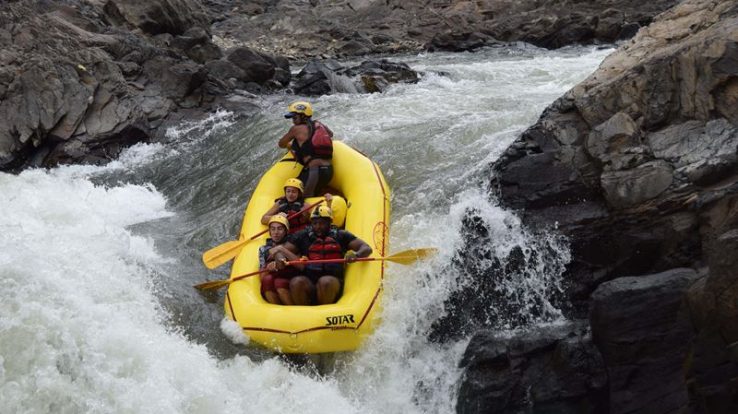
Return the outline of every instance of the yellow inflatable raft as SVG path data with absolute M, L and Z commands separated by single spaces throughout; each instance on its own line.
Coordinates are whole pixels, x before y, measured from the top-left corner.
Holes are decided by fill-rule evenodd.
M 355 350 L 373 330 L 380 307 L 385 261 L 354 262 L 346 267 L 343 295 L 335 304 L 315 306 L 286 306 L 270 304 L 262 298 L 258 276 L 246 278 L 230 284 L 225 300 L 225 311 L 227 316 L 238 323 L 250 340 L 282 353 L 320 353 Z M 367 242 L 373 249 L 372 257 L 385 257 L 388 251 L 390 206 L 390 190 L 377 164 L 361 153 L 342 142 L 334 141 L 333 167 L 334 175 L 330 185 L 341 197 L 333 197 L 334 223 Z M 283 195 L 283 184 L 286 179 L 297 176 L 302 168 L 288 153 L 265 173 L 257 186 L 245 212 L 240 237 L 247 238 L 267 228 L 259 222 L 261 217 L 273 204 L 275 199 Z M 231 272 L 231 278 L 258 270 L 258 248 L 263 245 L 267 234 L 246 245 L 235 260 Z M 316 202 L 321 198 L 311 198 L 308 203 Z

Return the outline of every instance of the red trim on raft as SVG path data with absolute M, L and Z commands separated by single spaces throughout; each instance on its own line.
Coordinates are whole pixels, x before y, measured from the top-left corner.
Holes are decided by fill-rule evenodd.
M 321 326 L 309 328 L 297 331 L 286 331 L 277 329 L 256 327 L 242 327 L 242 330 L 247 331 L 252 330 L 250 331 L 268 332 L 286 334 L 294 335 L 308 332 L 328 329 L 331 330 L 358 330 L 362 326 L 371 310 L 374 306 L 378 297 L 379 293 L 382 289 L 381 286 L 376 292 L 372 301 L 363 316 L 358 325 L 354 327 L 346 326 Z
M 227 290 L 226 292 L 226 300 L 230 309 L 233 320 L 237 322 L 236 316 L 234 310 L 232 306 L 232 303 L 229 296 L 229 292 Z

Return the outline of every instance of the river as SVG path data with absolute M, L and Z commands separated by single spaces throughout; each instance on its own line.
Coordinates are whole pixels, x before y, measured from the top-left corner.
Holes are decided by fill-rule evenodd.
M 441 53 L 394 57 L 427 74 L 415 85 L 396 85 L 380 95 L 338 94 L 312 99 L 317 118 L 329 125 L 339 138 L 360 149 L 380 165 L 393 192 L 390 253 L 414 247 L 438 246 L 439 257 L 410 267 L 388 266 L 381 326 L 358 352 L 337 355 L 327 371 L 246 345 L 223 319 L 222 296 L 203 296 L 190 287 L 197 282 L 227 277 L 227 266 L 208 272 L 199 261 L 202 252 L 237 235 L 244 208 L 262 172 L 282 155 L 275 143 L 291 124 L 281 116 L 293 96 L 282 94 L 259 98 L 260 113 L 246 118 L 219 111 L 206 120 L 171 127 L 164 142 L 137 145 L 106 166 L 68 166 L 47 170 L 29 170 L 17 175 L 0 175 L 0 413 L 228 413 L 232 412 L 371 413 L 453 413 L 461 371 L 457 367 L 469 337 L 438 344 L 427 339 L 432 323 L 445 313 L 444 302 L 464 281 L 449 263 L 464 243 L 461 220 L 473 208 L 495 238 L 490 249 L 503 257 L 512 247 L 536 245 L 515 215 L 497 206 L 486 189 L 488 167 L 549 103 L 590 74 L 612 49 L 574 47 L 551 51 L 523 45 L 459 54 Z M 531 267 L 510 289 L 548 308 L 529 323 L 552 322 L 562 316 L 546 299 L 548 288 L 558 289 L 560 273 Z M 558 256 L 566 259 L 566 246 L 559 246 Z

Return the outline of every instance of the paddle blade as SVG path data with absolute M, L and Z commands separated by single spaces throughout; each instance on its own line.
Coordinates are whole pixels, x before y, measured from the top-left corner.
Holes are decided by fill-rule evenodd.
M 230 284 L 231 280 L 230 279 L 228 280 L 218 280 L 205 282 L 192 286 L 195 288 L 201 290 L 208 290 L 217 289 L 226 285 Z
M 417 261 L 429 258 L 437 254 L 438 250 L 437 248 L 419 248 L 417 249 L 412 249 L 400 252 L 392 255 L 385 258 L 387 260 L 405 265 L 411 264 Z
M 213 269 L 222 265 L 236 257 L 243 247 L 249 240 L 237 240 L 233 241 L 230 241 L 217 246 L 203 253 L 202 259 L 205 266 L 210 269 Z

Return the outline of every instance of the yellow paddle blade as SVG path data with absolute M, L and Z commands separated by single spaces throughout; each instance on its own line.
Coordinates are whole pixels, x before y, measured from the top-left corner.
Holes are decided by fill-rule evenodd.
M 202 259 L 205 266 L 210 269 L 213 269 L 222 265 L 236 257 L 243 247 L 249 242 L 248 238 L 243 240 L 238 240 L 226 242 L 215 247 L 203 253 Z
M 418 260 L 429 258 L 437 254 L 439 250 L 436 248 L 420 248 L 416 249 L 412 249 L 403 251 L 384 258 L 386 260 L 406 265 L 412 264 Z
M 230 284 L 231 280 L 229 279 L 227 280 L 218 280 L 205 282 L 192 286 L 195 288 L 201 290 L 207 290 L 216 289 L 226 285 Z
M 195 285 L 193 287 L 200 290 L 207 290 L 216 289 L 230 284 L 237 281 L 265 272 L 266 271 L 262 269 L 257 271 L 238 276 L 231 279 L 218 280 L 205 282 Z

